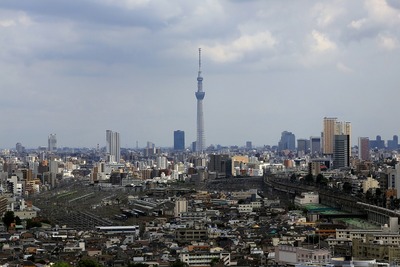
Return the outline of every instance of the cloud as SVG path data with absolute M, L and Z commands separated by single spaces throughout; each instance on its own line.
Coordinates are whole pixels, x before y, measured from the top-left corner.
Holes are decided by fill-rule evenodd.
M 249 54 L 259 52 L 267 49 L 271 49 L 277 44 L 277 40 L 273 37 L 271 33 L 267 31 L 251 34 L 253 35 L 245 34 L 239 37 L 228 44 L 218 44 L 211 46 L 204 45 L 210 54 L 210 58 L 218 62 L 223 63 L 227 62 L 240 61 Z
M 312 12 L 319 27 L 326 27 L 332 24 L 334 24 L 336 19 L 340 16 L 345 13 L 345 12 L 342 6 L 334 3 L 330 3 L 326 4 L 318 3 L 313 7 Z
M 364 24 L 368 21 L 364 18 L 362 18 L 364 19 L 354 20 L 347 26 L 350 28 L 352 28 L 358 30 L 362 28 Z
M 378 43 L 381 48 L 388 50 L 393 50 L 399 47 L 399 43 L 397 39 L 395 37 L 383 34 L 382 34 L 380 35 L 379 35 L 377 39 L 378 39 Z
M 314 41 L 314 43 L 312 47 L 312 50 L 318 52 L 326 52 L 337 49 L 336 48 L 336 44 L 329 39 L 326 35 L 316 30 L 313 30 L 311 34 Z
M 11 19 L 7 20 L 1 20 L 0 23 L 0 27 L 6 27 L 4 28 L 14 26 L 16 25 L 16 22 L 13 20 L 9 20 Z
M 365 2 L 365 7 L 368 13 L 370 18 L 376 22 L 385 25 L 399 25 L 400 23 L 400 10 L 394 8 L 385 1 L 383 0 L 368 0 L 366 1 Z
M 337 69 L 342 72 L 345 73 L 350 73 L 354 72 L 353 69 L 352 69 L 344 64 L 345 63 L 339 62 L 336 65 Z

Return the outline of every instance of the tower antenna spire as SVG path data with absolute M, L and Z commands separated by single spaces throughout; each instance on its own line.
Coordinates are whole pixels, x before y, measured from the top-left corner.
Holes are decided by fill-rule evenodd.
M 199 48 L 199 72 L 201 72 L 201 48 Z

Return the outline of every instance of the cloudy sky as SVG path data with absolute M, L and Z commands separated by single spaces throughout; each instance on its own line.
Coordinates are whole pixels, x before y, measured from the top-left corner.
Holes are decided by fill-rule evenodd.
M 4 0 L 0 2 L 0 105 L 1 115 L 0 147 L 11 148 L 18 142 L 33 148 L 46 144 L 49 133 L 56 133 L 59 147 L 92 147 L 105 145 L 105 130 L 109 129 L 120 132 L 122 147 L 143 147 L 148 140 L 159 146 L 173 146 L 173 130 L 185 130 L 187 145 L 196 139 L 196 99 L 194 94 L 197 89 L 198 47 L 202 48 L 203 89 L 206 93 L 204 104 L 206 144 L 243 145 L 249 140 L 255 145 L 277 144 L 283 130 L 291 131 L 300 139 L 321 134 L 323 116 L 334 117 L 352 123 L 354 141 L 359 135 L 374 138 L 379 133 L 385 140 L 400 132 L 398 115 L 400 95 L 400 3 L 396 0 L 335 1 L 227 0 L 188 1 L 184 0 L 97 0 L 62 1 L 46 0 L 25 1 Z

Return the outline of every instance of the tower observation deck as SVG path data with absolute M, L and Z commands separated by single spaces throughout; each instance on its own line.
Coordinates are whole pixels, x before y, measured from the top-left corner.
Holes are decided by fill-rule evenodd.
M 195 95 L 197 100 L 197 133 L 196 146 L 196 150 L 197 152 L 201 152 L 205 150 L 205 144 L 204 125 L 203 104 L 203 100 L 205 96 L 205 91 L 204 93 L 202 84 L 203 78 L 201 75 L 201 48 L 199 48 L 199 67 L 197 81 L 198 89 L 196 93 L 195 91 Z

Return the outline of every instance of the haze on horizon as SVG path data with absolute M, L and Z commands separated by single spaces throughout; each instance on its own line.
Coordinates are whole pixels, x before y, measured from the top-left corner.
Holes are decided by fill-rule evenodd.
M 105 131 L 109 129 L 121 133 L 121 147 L 145 146 L 148 140 L 159 146 L 173 146 L 173 130 L 185 130 L 186 146 L 196 139 L 196 99 L 194 94 L 197 89 L 198 48 L 202 47 L 202 64 L 203 88 L 206 94 L 203 104 L 206 144 L 244 145 L 246 141 L 252 141 L 254 145 L 277 144 L 283 130 L 292 131 L 298 139 L 321 135 L 323 117 L 337 117 L 340 121 L 351 121 L 353 141 L 360 136 L 367 136 L 373 139 L 379 134 L 386 140 L 400 134 L 400 128 L 396 115 L 398 109 L 400 70 L 400 3 L 393 0 L 335 1 L 294 1 L 290 3 L 279 1 L 208 0 L 199 2 L 179 0 L 107 0 L 55 1 L 48 0 L 26 1 L 3 0 L 0 4 L 0 86 L 3 94 L 0 99 L 1 115 L 0 147 L 13 148 L 18 141 L 28 148 L 46 145 L 49 133 L 56 133 L 59 147 L 93 147 L 105 145 Z

